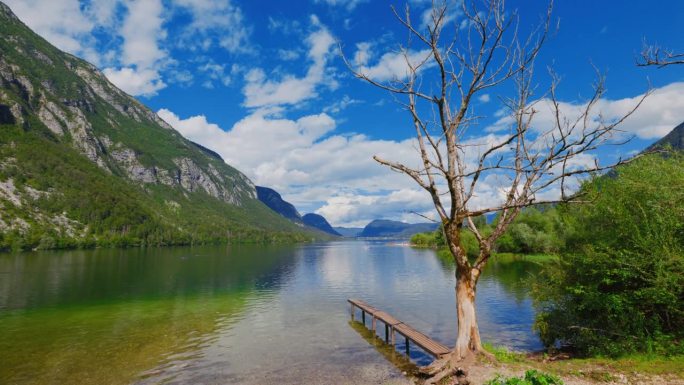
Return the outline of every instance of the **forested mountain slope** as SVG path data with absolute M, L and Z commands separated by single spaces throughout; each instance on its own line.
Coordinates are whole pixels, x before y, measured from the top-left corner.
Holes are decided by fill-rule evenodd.
M 103 245 L 144 245 L 181 244 L 214 241 L 271 241 L 281 239 L 308 239 L 312 236 L 273 212 L 258 201 L 254 185 L 246 176 L 228 165 L 216 154 L 187 140 L 149 109 L 111 84 L 100 71 L 85 61 L 60 51 L 26 27 L 7 6 L 0 2 L 0 249 L 44 248 Z

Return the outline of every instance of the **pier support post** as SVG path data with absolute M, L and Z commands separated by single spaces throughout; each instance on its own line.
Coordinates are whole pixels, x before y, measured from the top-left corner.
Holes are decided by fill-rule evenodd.
M 362 321 L 365 327 L 365 312 L 362 308 Z
M 355 315 L 354 309 L 355 311 L 354 307 L 355 307 L 353 303 L 350 303 L 350 310 L 351 316 L 351 320 L 354 321 Z
M 405 352 L 408 358 L 410 358 L 409 341 L 408 337 L 405 337 Z
M 388 326 L 385 322 L 385 342 L 388 343 L 389 343 L 389 324 Z
M 394 327 L 391 327 L 391 343 L 394 348 L 395 345 L 395 331 Z
M 372 327 L 373 337 L 375 340 L 376 334 L 376 318 L 373 314 L 372 323 Z

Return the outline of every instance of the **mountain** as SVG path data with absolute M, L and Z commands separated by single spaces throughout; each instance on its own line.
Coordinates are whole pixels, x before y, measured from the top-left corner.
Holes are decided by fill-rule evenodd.
M 684 123 L 682 123 L 676 127 L 669 133 L 664 137 L 657 141 L 646 149 L 651 150 L 658 148 L 662 148 L 668 145 L 675 149 L 680 150 L 684 150 Z
M 334 227 L 334 230 L 340 234 L 344 237 L 352 238 L 356 237 L 362 232 L 363 228 L 341 227 Z
M 311 213 L 303 215 L 302 219 L 305 225 L 318 229 L 329 234 L 337 236 L 341 236 L 342 235 L 333 229 L 333 228 L 323 216 L 317 214 Z
M 276 191 L 270 188 L 260 186 L 256 186 L 256 190 L 258 199 L 272 210 L 286 218 L 298 224 L 303 224 L 311 228 L 319 230 L 331 235 L 338 236 L 342 236 L 337 232 L 336 232 L 323 216 L 311 213 L 301 216 L 294 205 L 282 199 L 282 196 Z
M 222 241 L 264 241 L 311 239 L 298 226 L 274 213 L 258 200 L 255 187 L 245 175 L 227 164 L 215 153 L 186 139 L 149 109 L 111 84 L 96 67 L 78 58 L 60 51 L 26 27 L 7 6 L 0 2 L 0 249 L 53 248 L 68 247 L 185 244 Z
M 286 218 L 298 223 L 302 223 L 302 217 L 294 206 L 290 203 L 282 199 L 281 195 L 273 189 L 256 185 L 256 190 L 258 199 L 272 210 Z
M 358 234 L 358 237 L 372 237 L 395 238 L 408 238 L 417 233 L 434 231 L 438 228 L 438 224 L 434 223 L 422 223 L 412 224 L 396 221 L 378 219 L 371 222 Z

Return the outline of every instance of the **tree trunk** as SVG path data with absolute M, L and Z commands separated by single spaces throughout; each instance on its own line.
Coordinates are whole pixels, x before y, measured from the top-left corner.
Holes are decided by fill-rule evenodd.
M 456 298 L 458 329 L 458 335 L 452 359 L 457 360 L 462 360 L 469 356 L 483 351 L 476 317 L 475 304 L 477 276 L 473 269 L 458 266 L 456 275 L 457 279 L 456 288 Z

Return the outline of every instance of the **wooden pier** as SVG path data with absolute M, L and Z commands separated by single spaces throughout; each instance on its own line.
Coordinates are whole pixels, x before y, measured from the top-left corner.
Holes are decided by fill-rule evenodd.
M 381 322 L 385 325 L 385 342 L 395 346 L 395 333 L 402 335 L 405 340 L 405 352 L 409 356 L 409 342 L 412 341 L 429 354 L 437 358 L 439 358 L 446 354 L 450 353 L 451 349 L 432 339 L 405 323 L 395 318 L 389 314 L 374 307 L 361 300 L 355 299 L 347 299 L 351 306 L 351 314 L 352 322 L 355 318 L 355 308 L 361 309 L 362 323 L 366 326 L 366 313 L 371 317 L 371 329 L 375 337 L 376 333 L 377 320 Z

